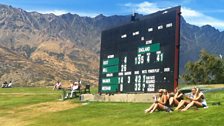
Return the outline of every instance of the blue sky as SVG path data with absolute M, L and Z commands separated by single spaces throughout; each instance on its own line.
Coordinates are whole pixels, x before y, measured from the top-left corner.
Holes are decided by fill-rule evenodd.
M 159 10 L 164 9 L 178 5 L 182 5 L 182 14 L 188 23 L 200 26 L 208 24 L 213 26 L 221 31 L 224 31 L 224 0 L 0 0 L 0 3 L 3 4 L 11 5 L 14 7 L 21 8 L 27 11 L 36 11 L 42 13 L 53 13 L 59 15 L 70 12 L 74 14 L 78 14 L 82 16 L 88 16 L 93 17 L 99 14 L 103 14 L 107 16 L 114 15 L 125 15 L 130 14 L 134 11 L 142 14 L 149 14 L 155 12 Z

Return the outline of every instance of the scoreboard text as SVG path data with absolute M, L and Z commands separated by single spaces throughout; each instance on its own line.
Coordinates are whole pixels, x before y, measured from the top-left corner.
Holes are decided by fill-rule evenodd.
M 122 92 L 126 93 L 139 92 L 154 92 L 158 90 L 156 89 L 164 88 L 170 91 L 174 90 L 178 83 L 179 45 L 180 19 L 180 6 L 173 8 L 161 11 L 145 16 L 138 21 L 132 22 L 128 24 L 108 30 L 102 32 L 101 45 L 100 62 L 99 85 L 99 93 L 111 93 Z

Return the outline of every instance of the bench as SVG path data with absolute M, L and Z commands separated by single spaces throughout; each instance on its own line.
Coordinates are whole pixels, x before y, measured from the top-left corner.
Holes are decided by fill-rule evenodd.
M 82 91 L 81 86 L 78 86 L 78 89 L 73 92 L 72 97 L 70 97 L 71 95 L 71 89 L 69 90 L 63 90 L 63 95 L 62 93 L 63 101 L 65 99 L 72 98 L 76 98 L 78 95 L 76 94 L 79 94 L 80 97 L 82 93 L 83 94 L 90 93 L 90 84 L 85 85 L 85 87 Z

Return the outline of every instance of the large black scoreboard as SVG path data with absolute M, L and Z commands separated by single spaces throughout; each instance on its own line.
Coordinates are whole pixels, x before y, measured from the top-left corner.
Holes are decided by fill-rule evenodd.
M 145 16 L 139 20 L 134 22 L 131 22 L 125 25 L 110 29 L 102 32 L 101 45 L 100 60 L 99 83 L 99 93 L 114 93 L 118 92 L 123 93 L 148 92 L 155 92 L 161 88 L 167 89 L 169 91 L 173 91 L 178 84 L 179 55 L 179 43 L 180 21 L 180 6 L 161 11 Z

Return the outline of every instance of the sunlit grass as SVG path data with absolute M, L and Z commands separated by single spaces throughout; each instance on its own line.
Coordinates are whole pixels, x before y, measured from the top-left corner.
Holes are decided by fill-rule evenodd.
M 35 118 L 28 118 L 29 116 L 18 115 L 21 113 L 17 113 L 15 117 L 13 115 L 10 111 L 25 106 L 47 102 L 57 102 L 61 95 L 61 91 L 52 91 L 52 89 L 38 88 L 14 88 L 12 89 L 0 89 L 0 98 L 0 121 L 2 117 L 10 117 L 9 120 L 13 117 L 14 118 L 19 118 L 27 121 L 29 126 L 79 126 L 132 126 L 142 126 L 146 125 L 159 126 L 193 126 L 197 125 L 212 126 L 222 126 L 224 118 L 224 91 L 215 92 L 206 94 L 207 99 L 209 107 L 208 109 L 202 109 L 196 110 L 192 109 L 186 112 L 175 112 L 171 113 L 163 112 L 156 112 L 152 114 L 144 114 L 144 110 L 151 104 L 145 103 L 110 103 L 92 102 L 82 103 L 77 100 L 79 98 L 68 100 L 79 106 L 71 109 L 61 111 L 40 113 L 39 115 L 30 110 L 21 110 L 29 112 L 30 116 L 35 115 Z M 210 105 L 214 102 L 221 102 L 222 106 L 214 106 Z M 13 94 L 15 93 L 22 93 L 20 94 Z M 21 112 L 22 115 L 25 112 Z M 95 93 L 97 91 L 95 88 Z

